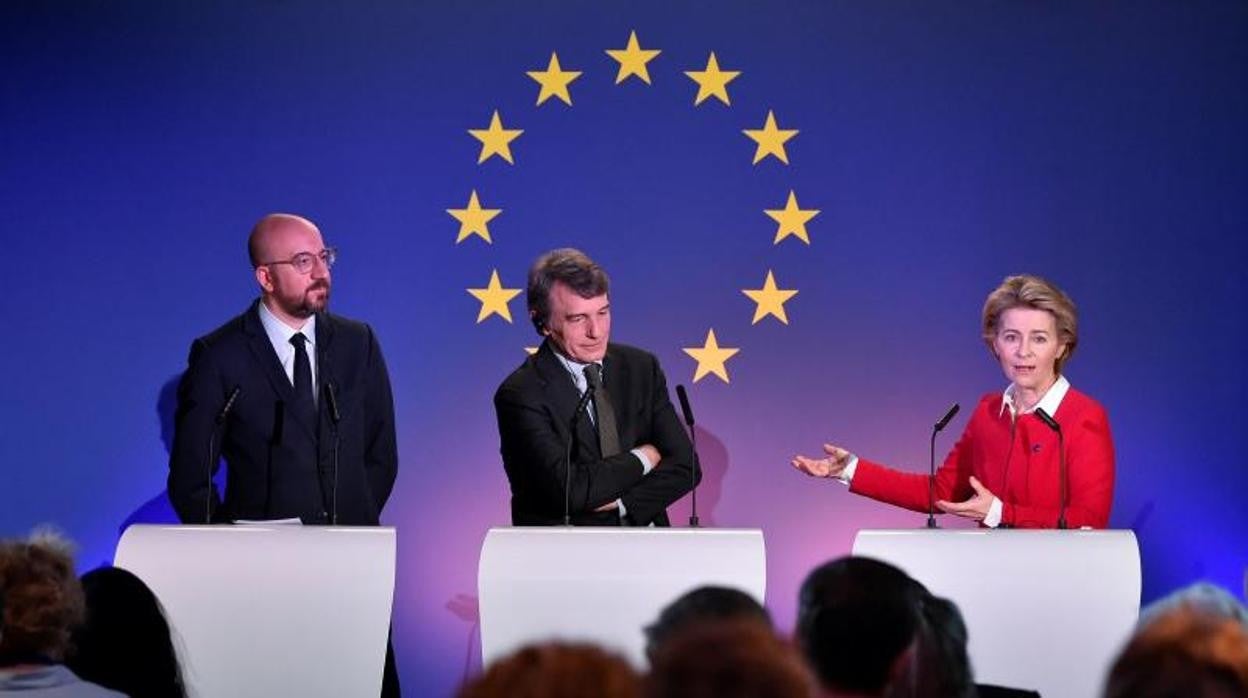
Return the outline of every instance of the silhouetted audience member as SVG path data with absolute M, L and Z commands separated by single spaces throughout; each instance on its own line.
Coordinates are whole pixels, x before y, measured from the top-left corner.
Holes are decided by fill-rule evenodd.
M 655 621 L 644 629 L 646 640 L 646 654 L 652 664 L 656 654 L 668 640 L 690 626 L 712 620 L 746 619 L 755 621 L 768 630 L 773 630 L 772 620 L 767 610 L 752 597 L 744 592 L 733 588 L 713 586 L 703 586 L 687 592 L 666 606 Z
M 1186 591 L 1166 599 L 1158 609 L 1147 609 L 1134 635 L 1114 663 L 1107 680 L 1104 692 L 1105 698 L 1232 698 L 1248 697 L 1248 631 L 1240 613 L 1242 607 L 1236 601 L 1232 606 L 1223 608 L 1205 603 L 1210 598 L 1208 588 Z M 1194 598 L 1184 601 L 1184 593 L 1189 593 Z
M 808 698 L 817 695 L 817 682 L 799 654 L 756 617 L 741 617 L 733 619 L 695 619 L 666 638 L 653 656 L 651 672 L 646 682 L 648 698 Z
M 19 695 L 29 698 L 108 698 L 123 695 L 79 678 L 62 663 L 71 644 L 72 631 L 82 622 L 84 614 L 83 592 L 75 573 L 70 544 L 63 539 L 50 533 L 37 533 L 27 541 L 0 541 L 0 595 L 3 599 L 3 608 L 0 614 L 0 695 Z
M 916 695 L 925 698 L 976 698 L 977 692 L 967 648 L 969 637 L 967 628 L 958 607 L 950 600 L 927 593 L 921 593 L 918 600 L 920 620 Z
M 74 672 L 85 679 L 122 692 L 133 698 L 181 698 L 186 695 L 169 626 L 158 600 L 145 583 L 129 571 L 114 567 L 103 567 L 85 574 L 81 579 L 86 599 L 86 621 L 74 638 L 76 649 L 67 663 Z
M 823 564 L 808 575 L 800 590 L 796 634 L 800 648 L 815 671 L 826 696 L 913 696 L 916 679 L 916 648 L 920 622 L 918 610 L 919 597 L 927 591 L 895 566 L 876 560 L 862 557 L 845 557 Z
M 641 698 L 641 681 L 629 664 L 622 658 L 590 644 L 551 642 L 525 647 L 495 662 L 479 677 L 465 684 L 458 693 L 459 698 Z

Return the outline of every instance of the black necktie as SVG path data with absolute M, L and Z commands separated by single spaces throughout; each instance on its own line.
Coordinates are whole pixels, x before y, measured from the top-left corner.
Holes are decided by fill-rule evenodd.
M 314 422 L 316 412 L 313 389 L 313 385 L 310 361 L 306 348 L 307 337 L 301 333 L 296 333 L 291 337 L 290 342 L 295 348 L 295 357 L 293 377 L 294 397 L 295 406 L 303 415 L 310 416 Z
M 602 382 L 601 367 L 596 364 L 590 364 L 583 370 L 590 389 L 594 390 L 593 398 L 601 455 L 605 458 L 621 453 L 616 418 L 609 394 L 604 387 Z

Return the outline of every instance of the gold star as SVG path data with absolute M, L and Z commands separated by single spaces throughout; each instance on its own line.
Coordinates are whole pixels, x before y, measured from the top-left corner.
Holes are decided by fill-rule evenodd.
M 488 129 L 469 129 L 469 133 L 482 143 L 482 148 L 478 161 L 478 165 L 484 162 L 493 155 L 498 155 L 510 164 L 514 164 L 509 144 L 523 133 L 523 130 L 509 129 L 503 128 L 498 111 L 495 109 Z
M 788 324 L 787 316 L 783 304 L 797 294 L 798 290 L 789 290 L 779 289 L 776 285 L 773 273 L 769 269 L 762 289 L 743 289 L 741 292 L 757 304 L 752 323 L 757 324 L 760 320 L 769 315 L 774 316 L 784 324 Z
M 521 289 L 507 289 L 502 287 L 497 270 L 493 270 L 487 287 L 483 289 L 468 288 L 468 292 L 482 303 L 476 322 L 480 323 L 493 314 L 497 314 L 510 324 L 512 320 L 508 305 L 509 301 L 521 293 Z
M 726 88 L 727 84 L 740 75 L 740 71 L 721 71 L 714 52 L 711 52 L 705 71 L 686 71 L 685 75 L 696 82 L 699 87 L 695 100 L 695 106 L 699 105 L 710 96 L 715 96 L 726 105 L 730 104 Z
M 618 85 L 631 75 L 637 76 L 648 85 L 651 84 L 647 63 L 652 60 L 660 54 L 661 50 L 641 50 L 635 31 L 632 31 L 625 49 L 606 50 L 606 53 L 620 64 L 615 83 Z
M 533 355 L 537 353 L 540 347 L 532 346 L 525 346 L 524 351 L 529 355 Z
M 552 96 L 556 96 L 571 107 L 572 103 L 568 87 L 570 83 L 582 75 L 579 71 L 563 71 L 556 55 L 553 51 L 546 71 L 529 71 L 525 73 L 541 86 L 537 102 L 538 107 Z
M 809 245 L 810 241 L 805 224 L 819 214 L 820 210 L 811 209 L 805 210 L 799 208 L 794 192 L 791 189 L 784 209 L 776 210 L 763 210 L 767 215 L 779 223 L 773 244 L 779 244 L 782 240 L 791 235 L 795 236 Z
M 757 146 L 752 164 L 756 164 L 768 155 L 773 155 L 787 166 L 788 162 L 784 144 L 799 133 L 797 129 L 790 130 L 778 129 L 773 111 L 769 110 L 764 126 L 761 130 L 747 129 L 743 133 L 756 142 Z
M 695 383 L 711 372 L 722 379 L 725 383 L 729 383 L 729 378 L 725 364 L 727 360 L 739 352 L 739 348 L 721 348 L 718 343 L 714 332 L 712 328 L 708 333 L 705 343 L 702 347 L 683 348 L 683 351 L 697 361 L 697 366 L 693 380 Z
M 503 211 L 499 209 L 487 209 L 481 208 L 476 190 L 472 190 L 466 209 L 446 209 L 450 215 L 461 223 L 456 241 L 457 245 L 471 235 L 475 234 L 481 237 L 487 243 L 492 243 L 487 223 Z

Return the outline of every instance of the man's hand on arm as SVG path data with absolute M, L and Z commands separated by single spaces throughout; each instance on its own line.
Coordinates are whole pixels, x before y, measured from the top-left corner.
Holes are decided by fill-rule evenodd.
M 655 446 L 648 444 L 644 444 L 632 450 L 642 452 L 648 461 L 649 467 L 646 468 L 647 473 L 652 469 L 657 467 L 662 459 L 662 455 Z
M 643 467 L 647 473 L 657 467 L 663 456 L 654 445 L 648 444 L 644 444 L 630 450 L 642 460 Z M 619 498 L 593 509 L 596 512 L 602 512 L 620 510 L 623 503 Z

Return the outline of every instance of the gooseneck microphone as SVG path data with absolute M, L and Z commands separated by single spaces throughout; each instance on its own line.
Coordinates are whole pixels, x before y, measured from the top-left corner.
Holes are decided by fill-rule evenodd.
M 689 526 L 695 528 L 700 526 L 697 511 L 697 503 L 696 492 L 700 465 L 696 442 L 696 431 L 694 427 L 695 422 L 685 387 L 677 384 L 676 390 L 682 413 L 690 435 L 693 454 L 693 459 L 691 475 L 691 514 L 689 520 Z
M 1042 408 L 1036 407 L 1033 413 L 1058 435 L 1059 447 L 1059 492 L 1060 502 L 1057 529 L 1068 529 L 1065 516 L 1067 503 L 1067 468 L 1064 444 L 1064 436 L 1060 424 Z
M 959 403 L 954 403 L 949 409 L 935 424 L 932 431 L 929 450 L 928 515 L 926 528 L 938 528 L 934 515 L 934 475 L 935 471 L 934 460 L 934 446 L 937 434 L 941 432 L 958 412 L 960 408 Z
M 563 526 L 571 526 L 570 509 L 570 496 L 572 452 L 577 427 L 581 413 L 585 410 L 588 403 L 593 398 L 594 390 L 592 385 L 587 384 L 585 392 L 581 396 L 570 422 L 568 439 L 565 449 L 565 468 L 564 517 Z
M 331 488 L 331 525 L 338 526 L 338 518 L 337 499 L 339 464 L 340 440 L 339 424 L 341 417 L 336 397 L 336 389 L 332 380 L 326 380 L 325 385 L 325 391 L 332 432 L 332 465 Z
M 218 433 L 230 414 L 237 399 L 241 392 L 241 386 L 235 385 L 216 414 L 209 437 L 205 465 L 206 482 L 205 507 L 205 524 L 211 524 L 211 506 L 213 486 L 212 480 L 214 466 L 218 458 L 216 444 Z

